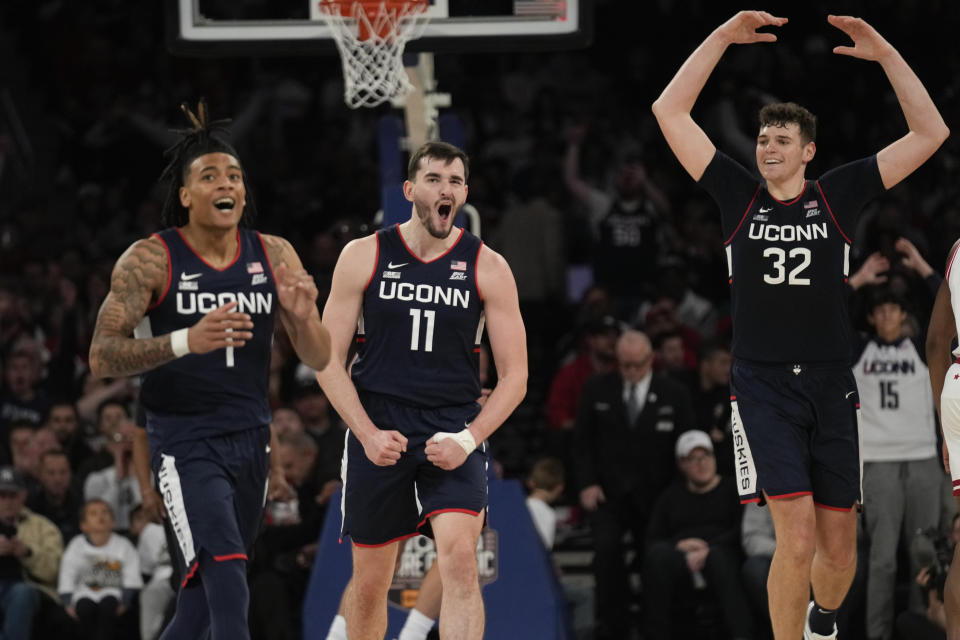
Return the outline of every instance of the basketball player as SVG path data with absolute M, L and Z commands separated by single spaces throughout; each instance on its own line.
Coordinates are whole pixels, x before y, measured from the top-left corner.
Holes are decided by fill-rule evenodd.
M 475 550 L 487 507 L 486 467 L 488 456 L 485 441 L 515 409 L 525 394 L 527 374 L 526 343 L 514 278 L 504 258 L 452 223 L 467 194 L 468 160 L 463 151 L 443 142 L 429 142 L 412 154 L 403 190 L 413 209 L 409 220 L 347 244 L 335 267 L 330 295 L 324 311 L 324 323 L 330 330 L 334 363 L 318 375 L 319 382 L 350 429 L 345 449 L 342 534 L 352 538 L 353 572 L 344 607 L 349 640 L 382 639 L 386 628 L 386 597 L 392 579 L 399 541 L 420 532 L 435 537 L 443 592 L 439 624 L 441 638 L 478 640 L 483 635 L 484 615 L 478 580 Z M 485 324 L 499 379 L 481 409 L 478 373 L 479 343 Z M 346 354 L 356 334 L 359 352 L 348 376 Z
M 853 578 L 856 559 L 856 510 L 861 497 L 857 421 L 857 390 L 850 367 L 851 333 L 845 290 L 851 236 L 861 207 L 871 198 L 897 184 L 922 164 L 944 141 L 949 131 L 923 86 L 898 52 L 869 25 L 858 18 L 829 16 L 827 21 L 851 37 L 854 46 L 835 47 L 836 53 L 879 62 L 892 86 L 910 129 L 907 134 L 875 155 L 833 169 L 817 180 L 805 180 L 805 167 L 815 157 L 815 117 L 795 103 L 768 105 L 761 110 L 755 158 L 761 179 L 718 150 L 690 115 L 694 103 L 721 56 L 732 43 L 775 42 L 776 35 L 755 31 L 760 27 L 784 25 L 788 20 L 757 11 L 742 11 L 713 31 L 686 61 L 652 107 L 669 146 L 688 173 L 710 192 L 721 208 L 732 295 L 733 328 L 731 390 L 736 472 L 741 500 L 768 502 L 779 540 L 768 580 L 771 619 L 776 640 L 835 638 L 835 616 Z M 814 599 L 804 615 L 812 582 Z
M 226 140 L 224 122 L 209 123 L 203 101 L 196 116 L 183 107 L 195 127 L 182 132 L 181 141 L 168 151 L 170 162 L 162 176 L 171 182 L 162 216 L 171 227 L 133 244 L 119 259 L 112 274 L 110 290 L 100 310 L 91 344 L 90 365 L 94 375 L 115 377 L 142 373 L 141 402 L 145 406 L 152 461 L 170 525 L 176 534 L 182 581 L 175 616 L 161 638 L 201 638 L 209 631 L 214 640 L 250 638 L 247 626 L 248 591 L 246 580 L 247 555 L 261 519 L 268 465 L 270 434 L 267 383 L 274 319 L 278 314 L 302 362 L 321 370 L 329 359 L 330 339 L 316 308 L 317 290 L 288 241 L 240 226 L 249 207 L 243 170 L 236 153 Z M 290 492 L 280 473 L 270 472 L 271 494 Z
M 933 396 L 940 417 L 943 438 L 942 455 L 945 468 L 952 478 L 953 494 L 960 507 L 960 464 L 950 465 L 950 460 L 960 460 L 960 347 L 953 351 L 952 358 L 950 351 L 960 327 L 960 268 L 957 255 L 960 244 L 959 239 L 952 247 L 946 267 L 945 278 L 940 287 L 934 304 L 927 335 L 926 351 Z M 957 545 L 945 583 L 944 598 L 947 640 L 960 640 L 960 545 Z

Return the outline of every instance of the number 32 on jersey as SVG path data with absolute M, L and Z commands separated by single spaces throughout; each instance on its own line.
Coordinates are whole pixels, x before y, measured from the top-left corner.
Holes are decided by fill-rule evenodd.
M 771 260 L 772 272 L 764 273 L 763 278 L 767 284 L 778 285 L 785 282 L 789 285 L 810 286 L 810 279 L 802 275 L 804 271 L 811 263 L 811 249 L 804 247 L 794 247 L 788 251 L 779 247 L 767 247 L 763 252 L 763 257 Z

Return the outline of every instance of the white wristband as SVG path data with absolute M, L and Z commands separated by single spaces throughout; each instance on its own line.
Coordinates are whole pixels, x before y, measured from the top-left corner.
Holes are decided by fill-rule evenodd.
M 170 333 L 170 341 L 172 350 L 175 357 L 179 358 L 190 353 L 190 350 L 188 340 L 188 328 L 181 328 Z
M 468 456 L 476 449 L 477 444 L 469 429 L 464 429 L 458 433 L 444 432 L 437 432 L 433 437 L 434 442 L 438 443 L 445 439 L 453 439 L 457 444 L 463 448 Z

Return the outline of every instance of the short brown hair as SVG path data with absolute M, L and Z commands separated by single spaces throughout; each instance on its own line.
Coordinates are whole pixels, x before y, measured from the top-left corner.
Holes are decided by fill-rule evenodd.
M 765 105 L 759 112 L 759 128 L 766 126 L 771 126 L 783 127 L 789 123 L 797 123 L 804 144 L 816 141 L 816 116 L 804 107 L 792 102 L 785 103 L 774 103 Z
M 528 479 L 532 488 L 551 491 L 564 484 L 564 469 L 562 463 L 556 458 L 547 457 L 539 460 L 532 466 Z
M 464 168 L 464 180 L 466 181 L 469 176 L 469 160 L 467 154 L 462 150 L 454 145 L 440 141 L 430 141 L 421 146 L 411 157 L 408 166 L 407 180 L 415 181 L 416 174 L 420 168 L 420 161 L 425 158 L 443 159 L 448 166 L 452 161 L 458 158 L 462 161 Z

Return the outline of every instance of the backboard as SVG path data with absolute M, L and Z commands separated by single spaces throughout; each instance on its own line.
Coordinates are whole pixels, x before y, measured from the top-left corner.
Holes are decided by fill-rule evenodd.
M 320 19 L 315 0 L 169 0 L 167 19 L 168 46 L 175 53 L 190 55 L 241 55 L 334 53 L 335 49 L 329 28 Z M 407 51 L 503 51 L 568 49 L 586 46 L 592 37 L 591 0 L 431 0 L 427 15 L 430 21 L 421 38 L 410 42 Z

